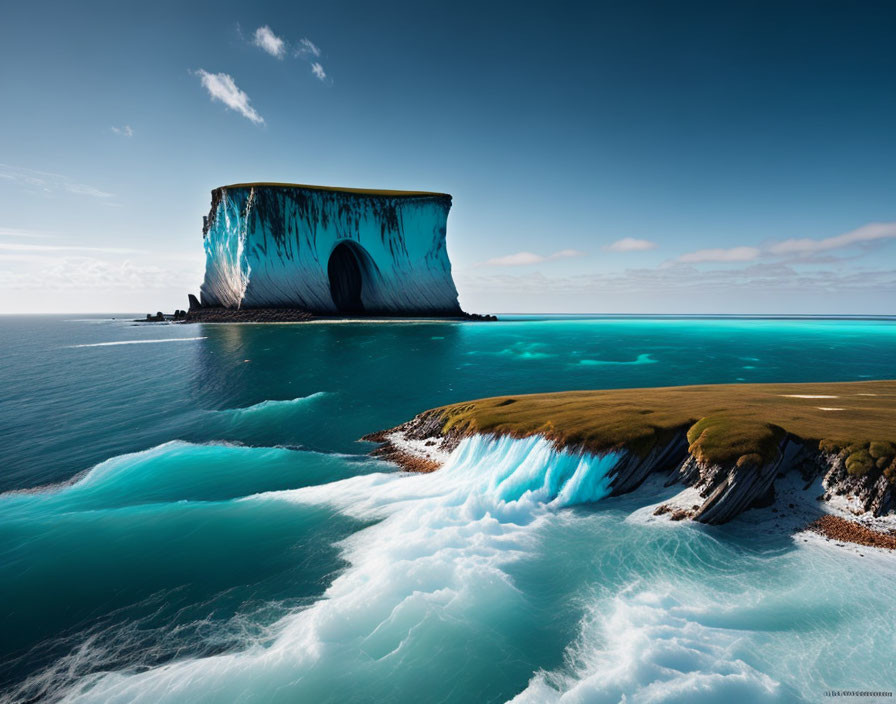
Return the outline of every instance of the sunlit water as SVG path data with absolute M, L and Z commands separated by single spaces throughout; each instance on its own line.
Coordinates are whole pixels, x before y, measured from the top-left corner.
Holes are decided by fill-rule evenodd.
M 740 520 L 719 528 L 646 521 L 644 508 L 670 495 L 658 482 L 625 497 L 608 498 L 605 475 L 612 459 L 559 454 L 539 440 L 465 441 L 445 468 L 433 475 L 407 475 L 364 454 L 372 447 L 356 438 L 443 403 L 488 395 L 589 388 L 776 381 L 830 381 L 896 377 L 896 324 L 890 321 L 602 319 L 516 320 L 490 324 L 167 325 L 135 326 L 122 319 L 0 318 L 0 434 L 0 613 L 2 690 L 9 701 L 64 698 L 77 701 L 274 702 L 819 701 L 827 689 L 895 690 L 896 559 L 809 543 Z

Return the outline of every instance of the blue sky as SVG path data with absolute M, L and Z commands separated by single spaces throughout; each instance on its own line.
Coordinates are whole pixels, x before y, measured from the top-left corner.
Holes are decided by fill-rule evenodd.
M 203 265 L 201 225 L 213 186 L 256 180 L 444 191 L 454 195 L 448 242 L 462 303 L 468 310 L 496 312 L 895 313 L 896 268 L 896 5 L 890 2 L 574 3 L 238 3 L 225 0 L 212 3 L 7 3 L 0 31 L 0 312 L 144 311 L 185 307 L 186 293 L 198 291 Z

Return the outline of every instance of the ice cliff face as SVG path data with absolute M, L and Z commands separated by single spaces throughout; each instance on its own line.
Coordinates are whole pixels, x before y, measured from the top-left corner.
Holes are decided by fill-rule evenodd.
M 207 267 L 201 290 L 202 305 L 234 308 L 285 307 L 301 308 L 317 314 L 461 315 L 446 248 L 446 222 L 451 203 L 450 195 L 416 192 L 341 190 L 307 186 L 276 184 L 246 184 L 218 188 L 212 192 L 212 208 L 203 228 Z

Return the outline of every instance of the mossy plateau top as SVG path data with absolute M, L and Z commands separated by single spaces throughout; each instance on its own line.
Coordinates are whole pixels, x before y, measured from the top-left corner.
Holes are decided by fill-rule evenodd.
M 219 187 L 223 189 L 229 189 L 259 187 L 290 188 L 325 191 L 331 192 L 390 197 L 428 197 L 451 198 L 449 194 L 435 192 L 402 190 L 372 189 L 323 186 L 304 184 L 269 182 L 252 182 L 248 183 L 233 184 Z
M 896 468 L 896 380 L 884 381 L 794 384 L 747 384 L 580 391 L 489 398 L 433 409 L 444 421 L 443 433 L 456 429 L 466 434 L 479 433 L 505 434 L 517 437 L 541 434 L 562 446 L 582 447 L 594 453 L 624 447 L 641 455 L 686 430 L 691 452 L 704 461 L 714 463 L 758 464 L 775 458 L 781 440 L 786 433 L 816 444 L 828 452 L 842 452 L 852 473 Z

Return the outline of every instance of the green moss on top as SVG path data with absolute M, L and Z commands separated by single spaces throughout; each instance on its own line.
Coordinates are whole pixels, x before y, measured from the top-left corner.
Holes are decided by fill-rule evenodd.
M 422 197 L 429 196 L 450 198 L 450 194 L 422 191 L 374 189 L 323 186 L 303 184 L 268 182 L 251 182 L 224 186 L 220 188 L 229 189 L 259 187 L 292 188 L 367 195 L 394 197 Z
M 595 453 L 624 447 L 642 456 L 680 432 L 686 432 L 691 452 L 705 462 L 756 465 L 773 460 L 786 433 L 817 444 L 823 452 L 843 454 L 850 473 L 865 473 L 873 466 L 884 467 L 884 475 L 896 476 L 896 381 L 875 381 L 810 384 L 753 384 L 582 391 L 490 398 L 437 408 L 444 422 L 443 432 L 490 433 L 522 437 L 540 433 L 562 446 L 579 446 Z

